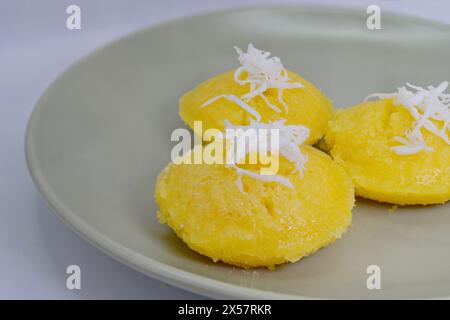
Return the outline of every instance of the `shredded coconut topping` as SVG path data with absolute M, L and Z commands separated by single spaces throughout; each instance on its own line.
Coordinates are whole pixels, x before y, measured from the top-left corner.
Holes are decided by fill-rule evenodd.
M 239 190 L 243 193 L 245 193 L 244 190 L 243 186 L 242 177 L 244 175 L 263 181 L 268 182 L 277 182 L 284 185 L 289 188 L 294 189 L 294 185 L 292 183 L 288 178 L 278 175 L 264 175 L 248 170 L 239 167 L 235 165 L 229 165 L 235 170 L 238 175 L 238 177 L 236 180 L 236 184 Z
M 449 85 L 449 81 L 444 81 L 436 87 L 430 86 L 426 89 L 408 83 L 404 86 L 398 88 L 398 92 L 387 94 L 373 94 L 367 97 L 366 100 L 375 97 L 382 99 L 394 98 L 395 104 L 404 106 L 411 114 L 414 118 L 413 128 L 405 132 L 406 139 L 402 137 L 394 137 L 394 140 L 401 143 L 401 145 L 392 147 L 393 151 L 400 155 L 414 154 L 423 151 L 433 151 L 432 147 L 427 145 L 422 134 L 421 129 L 423 128 L 442 139 L 450 146 L 450 140 L 447 131 L 450 127 L 450 94 L 444 93 Z M 442 125 L 439 129 L 437 122 L 442 122 Z
M 235 103 L 240 107 L 252 115 L 258 121 L 262 120 L 261 119 L 261 115 L 252 107 L 238 97 L 234 95 L 229 94 L 229 95 L 224 94 L 212 98 L 206 101 L 200 108 L 203 108 L 219 99 L 223 98 L 227 100 Z
M 221 95 L 208 100 L 200 107 L 205 107 L 220 98 L 226 98 L 231 101 L 236 103 L 255 116 L 255 110 L 250 107 L 253 112 L 250 112 L 248 107 L 243 107 L 241 101 L 248 102 L 257 96 L 261 97 L 268 106 L 277 113 L 281 113 L 281 109 L 277 106 L 271 103 L 264 94 L 267 90 L 272 88 L 278 90 L 277 100 L 283 107 L 286 115 L 288 112 L 288 107 L 283 98 L 283 89 L 301 88 L 304 86 L 299 82 L 289 82 L 290 79 L 286 70 L 278 57 L 270 57 L 271 53 L 266 51 L 260 50 L 256 48 L 250 43 L 248 46 L 247 52 L 243 52 L 239 47 L 234 47 L 238 54 L 238 59 L 241 65 L 234 73 L 234 78 L 235 82 L 241 85 L 250 84 L 250 91 L 240 97 L 240 101 L 236 100 L 234 95 Z M 244 72 L 248 75 L 245 79 L 241 79 Z
M 238 59 L 241 65 L 235 72 L 234 77 L 235 81 L 241 85 L 250 84 L 250 92 L 242 96 L 243 101 L 249 101 L 258 95 L 263 98 L 267 105 L 277 112 L 281 111 L 278 107 L 270 103 L 263 93 L 271 88 L 278 89 L 278 100 L 283 106 L 287 115 L 288 111 L 288 107 L 282 97 L 283 89 L 302 88 L 303 86 L 300 82 L 288 83 L 290 79 L 286 70 L 278 57 L 270 57 L 271 53 L 267 51 L 260 50 L 256 48 L 250 43 L 247 48 L 247 52 L 243 52 L 240 48 L 235 47 L 235 49 L 238 54 Z M 241 79 L 242 72 L 247 72 L 247 79 Z
M 302 178 L 305 169 L 305 165 L 308 160 L 308 156 L 301 152 L 299 146 L 305 142 L 309 135 L 310 131 L 307 127 L 300 125 L 285 125 L 286 119 L 267 123 L 262 123 L 258 121 L 251 120 L 250 125 L 244 126 L 235 126 L 225 119 L 225 125 L 227 129 L 233 129 L 238 139 L 230 141 L 233 149 L 231 150 L 236 150 L 236 155 L 233 153 L 227 155 L 227 162 L 229 166 L 235 169 L 238 175 L 236 183 L 240 191 L 243 193 L 242 176 L 245 175 L 264 181 L 275 181 L 284 185 L 290 188 L 295 188 L 288 178 L 275 174 L 263 174 L 240 168 L 236 166 L 236 162 L 252 152 L 258 152 L 261 146 L 262 138 L 259 134 L 253 135 L 246 135 L 250 139 L 258 139 L 255 141 L 251 141 L 247 144 L 245 139 L 240 139 L 238 137 L 246 134 L 246 130 L 255 130 L 259 133 L 261 129 L 266 129 L 269 137 L 272 130 L 277 130 L 279 139 L 273 144 L 271 140 L 267 145 L 266 151 L 273 154 L 278 153 L 296 165 L 293 173 L 298 172 Z

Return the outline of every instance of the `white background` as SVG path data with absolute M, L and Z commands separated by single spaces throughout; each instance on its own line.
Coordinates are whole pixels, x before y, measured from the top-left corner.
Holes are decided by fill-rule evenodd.
M 267 3 L 306 3 L 354 6 L 361 8 L 361 14 L 365 14 L 365 8 L 370 4 L 378 4 L 382 10 L 394 11 L 450 23 L 450 0 L 356 0 L 352 1 L 334 0 L 299 1 L 211 0 L 164 0 L 160 1 L 122 0 L 91 0 L 87 1 L 43 0 L 0 0 L 0 298 L 65 299 L 109 298 L 118 299 L 196 299 L 201 297 L 163 284 L 138 273 L 111 259 L 81 239 L 63 224 L 45 203 L 33 184 L 27 170 L 24 157 L 24 136 L 27 120 L 38 98 L 54 78 L 81 57 L 108 42 L 139 29 L 183 16 L 243 5 Z M 70 31 L 65 28 L 66 8 L 71 4 L 80 5 L 82 13 L 82 30 Z M 80 265 L 82 272 L 81 290 L 68 291 L 65 286 L 66 277 L 65 270 L 70 263 Z

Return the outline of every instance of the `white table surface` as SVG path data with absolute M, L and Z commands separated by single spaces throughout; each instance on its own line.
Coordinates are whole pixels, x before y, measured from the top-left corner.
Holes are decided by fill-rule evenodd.
M 202 297 L 167 285 L 147 277 L 113 260 L 80 238 L 64 225 L 46 204 L 33 184 L 27 170 L 24 157 L 24 137 L 27 120 L 38 98 L 55 77 L 80 58 L 106 43 L 136 30 L 183 16 L 242 5 L 281 2 L 277 1 L 233 0 L 164 0 L 158 1 L 142 0 L 1 0 L 0 5 L 0 257 L 0 298 L 43 299 L 198 299 Z M 360 7 L 363 15 L 368 4 L 378 4 L 382 10 L 389 10 L 450 23 L 450 0 L 354 0 L 350 1 L 338 0 L 281 1 L 287 3 L 319 3 L 325 5 L 346 5 Z M 80 5 L 82 12 L 82 30 L 70 31 L 65 28 L 66 8 L 71 4 Z M 66 267 L 72 264 L 81 266 L 81 290 L 66 290 Z

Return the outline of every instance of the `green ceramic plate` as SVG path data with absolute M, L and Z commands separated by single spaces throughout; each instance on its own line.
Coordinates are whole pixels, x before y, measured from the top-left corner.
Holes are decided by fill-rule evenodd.
M 413 18 L 382 13 L 382 30 L 369 31 L 366 27 L 366 12 L 324 8 L 294 7 L 261 7 L 221 12 L 181 20 L 138 32 L 99 50 L 68 70 L 42 96 L 31 118 L 27 134 L 26 149 L 29 168 L 37 186 L 60 217 L 77 232 L 100 249 L 133 268 L 166 282 L 210 297 L 235 298 L 420 298 L 450 296 L 450 205 L 399 208 L 394 214 L 388 211 L 389 207 L 368 201 L 358 200 L 352 228 L 342 239 L 300 262 L 283 266 L 272 272 L 262 269 L 247 271 L 221 264 L 217 264 L 191 251 L 165 226 L 160 225 L 155 217 L 157 208 L 152 197 L 156 175 L 169 162 L 171 149 L 170 134 L 173 129 L 184 126 L 178 116 L 178 97 L 201 81 L 237 65 L 233 45 L 244 47 L 251 42 L 278 55 L 287 67 L 312 81 L 332 99 L 337 108 L 359 103 L 369 93 L 390 91 L 407 81 L 423 85 L 434 84 L 450 79 L 450 32 L 448 26 Z M 381 290 L 368 290 L 366 286 L 368 265 L 378 265 L 381 269 Z

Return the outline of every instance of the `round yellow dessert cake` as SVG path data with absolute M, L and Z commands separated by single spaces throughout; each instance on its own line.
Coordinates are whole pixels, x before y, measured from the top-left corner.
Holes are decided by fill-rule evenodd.
M 288 111 L 286 114 L 283 107 L 278 100 L 278 89 L 269 89 L 263 94 L 271 103 L 279 108 L 282 112 L 277 112 L 269 107 L 262 97 L 256 96 L 247 103 L 261 115 L 261 122 L 273 121 L 287 119 L 286 124 L 304 125 L 312 130 L 306 143 L 313 144 L 321 138 L 325 132 L 327 124 L 331 117 L 333 109 L 330 101 L 317 87 L 293 72 L 288 72 L 291 82 L 299 82 L 305 87 L 299 88 L 284 89 L 282 98 L 288 107 Z M 235 103 L 222 98 L 213 102 L 207 106 L 200 108 L 204 103 L 213 98 L 225 94 L 240 97 L 250 91 L 250 84 L 241 85 L 234 81 L 234 69 L 214 77 L 200 84 L 191 91 L 184 94 L 180 99 L 180 115 L 184 122 L 193 129 L 193 121 L 202 121 L 203 129 L 215 128 L 224 131 L 224 120 L 228 120 L 234 125 L 248 125 L 251 115 Z
M 303 177 L 291 172 L 294 168 L 292 163 L 280 157 L 280 169 L 278 174 L 290 179 L 295 188 L 290 188 L 277 182 L 266 182 L 243 175 L 243 193 L 236 185 L 237 174 L 233 169 L 223 165 L 191 164 L 170 164 L 162 171 L 157 179 L 155 197 L 160 209 L 158 216 L 160 222 L 168 224 L 190 248 L 216 261 L 221 261 L 246 268 L 255 267 L 270 267 L 287 262 L 295 262 L 340 238 L 351 223 L 351 212 L 354 202 L 353 186 L 345 171 L 326 154 L 307 145 L 302 145 L 301 149 L 308 157 Z
M 335 117 L 331 122 L 326 137 L 326 145 L 335 161 L 346 169 L 353 181 L 357 195 L 379 201 L 402 205 L 443 203 L 450 199 L 450 146 L 442 139 L 422 128 L 422 132 L 425 142 L 435 150 L 430 152 L 422 151 L 418 153 L 406 155 L 395 153 L 391 148 L 400 144 L 393 137 L 405 137 L 405 131 L 411 128 L 413 124 L 413 117 L 407 109 L 401 106 L 395 106 L 392 99 L 387 99 L 363 103 L 347 109 L 337 111 Z

